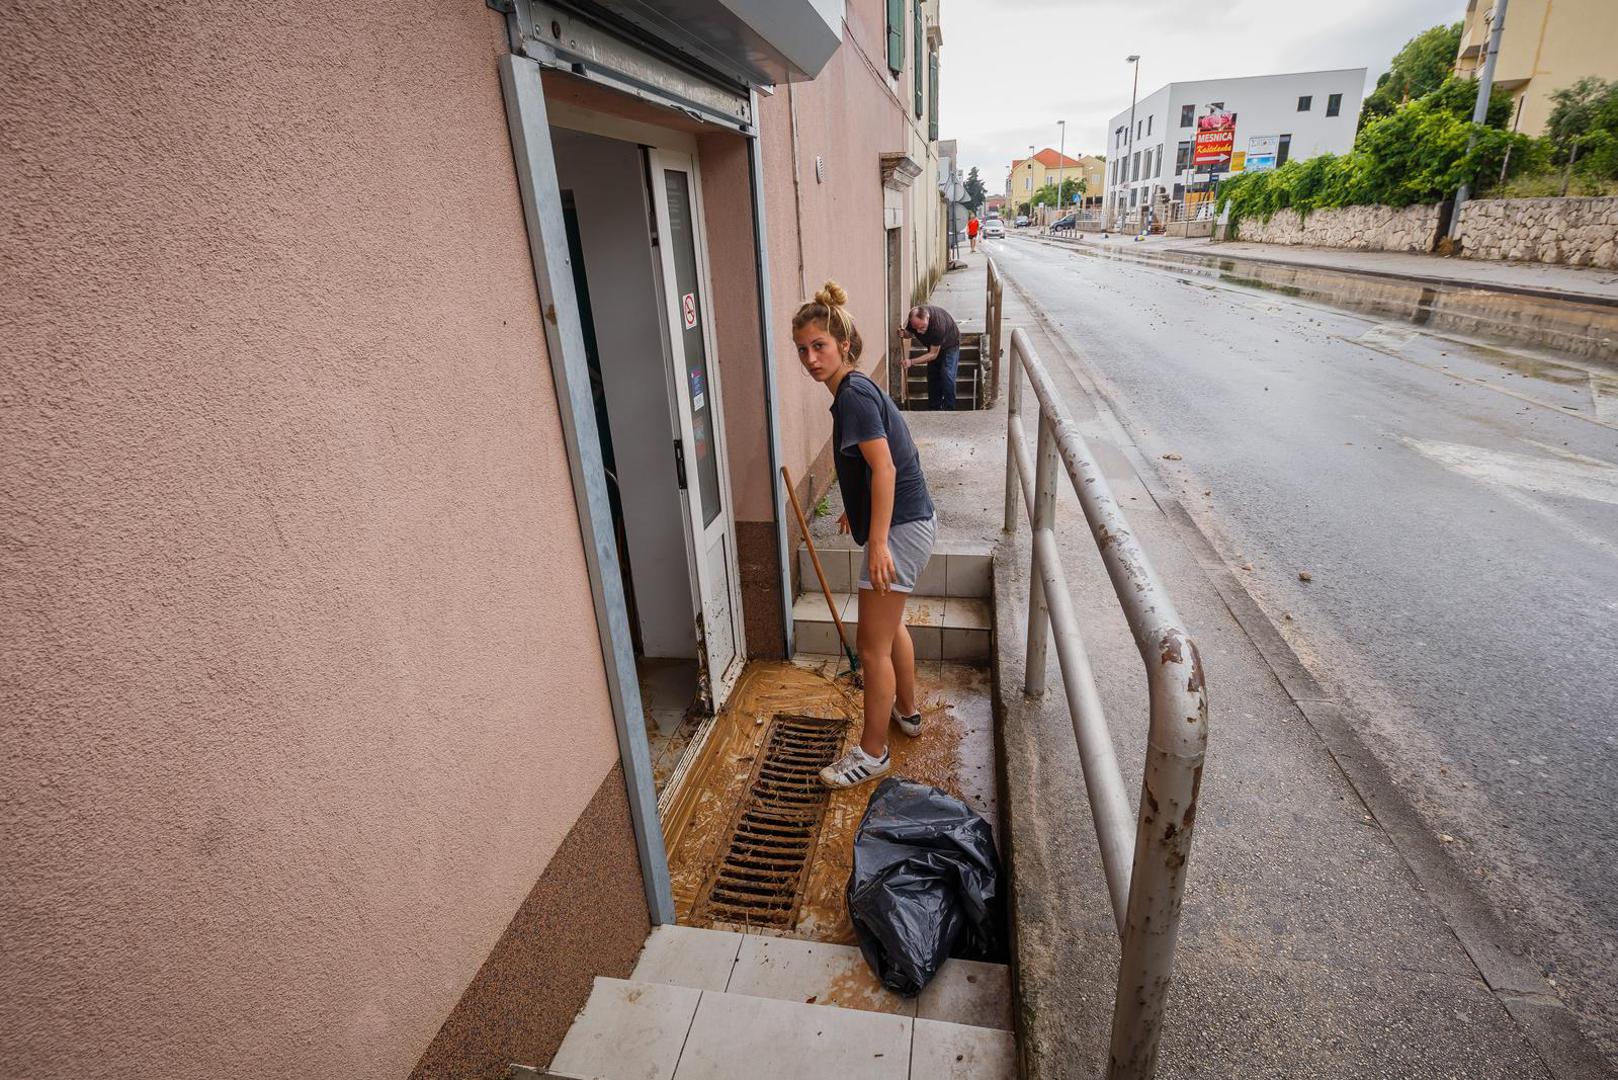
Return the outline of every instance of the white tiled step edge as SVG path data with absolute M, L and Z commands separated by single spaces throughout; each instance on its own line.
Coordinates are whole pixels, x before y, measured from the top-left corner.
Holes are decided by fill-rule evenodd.
M 1014 1080 L 1015 1046 L 1010 1032 L 878 1012 L 822 1006 L 651 982 L 597 978 L 591 995 L 550 1066 L 547 1075 L 577 1080 L 871 1080 Z
M 987 660 L 990 654 L 991 613 L 988 601 L 974 597 L 945 597 L 913 595 L 906 604 L 905 618 L 918 659 Z M 834 623 L 825 596 L 818 592 L 801 594 L 793 605 L 796 649 L 799 653 L 833 655 L 841 652 Z M 832 598 L 852 643 L 857 629 L 858 594 L 833 592 Z
M 941 544 L 919 576 L 914 593 L 918 596 L 988 598 L 991 593 L 992 572 L 990 555 L 984 552 L 954 552 Z M 862 556 L 860 549 L 826 548 L 816 545 L 829 588 L 836 593 L 856 591 Z M 807 547 L 800 544 L 798 552 L 801 587 L 805 593 L 817 592 L 819 585 Z
M 882 987 L 857 947 L 773 936 L 670 925 L 654 928 L 631 977 L 636 980 L 811 1004 L 890 1013 L 1008 1031 L 1012 1026 L 1009 969 L 1004 965 L 949 959 L 919 997 L 907 999 Z

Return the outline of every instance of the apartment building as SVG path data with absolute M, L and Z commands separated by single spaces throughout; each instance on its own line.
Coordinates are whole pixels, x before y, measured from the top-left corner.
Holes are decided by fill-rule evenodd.
M 1513 0 L 1503 29 L 1494 78 L 1496 87 L 1508 89 L 1514 98 L 1514 129 L 1533 136 L 1543 135 L 1554 104 L 1550 95 L 1588 75 L 1610 80 L 1618 79 L 1618 8 L 1609 0 Z M 1475 77 L 1483 65 L 1495 9 L 1490 0 L 1469 0 L 1454 71 L 1464 77 Z
M 10 963 L 0 1018 L 0 1061 L 32 1080 L 100 1075 L 390 1078 L 504 1076 L 508 1062 L 547 1061 L 598 974 L 626 974 L 650 925 L 674 918 L 659 808 L 668 793 L 640 688 L 650 669 L 682 686 L 695 715 L 721 707 L 748 658 L 790 652 L 793 537 L 778 467 L 823 491 L 830 459 L 826 392 L 799 372 L 788 317 L 827 276 L 843 281 L 867 340 L 866 369 L 881 379 L 900 310 L 929 289 L 945 258 L 934 141 L 940 38 L 937 0 L 663 0 L 586 2 L 409 0 L 378 10 L 291 0 L 271 6 L 140 5 L 101 11 L 96 32 L 118 45 L 86 60 L 83 19 L 60 5 L 15 5 L 0 15 L 0 116 L 15 150 L 0 159 L 8 222 L 0 232 L 0 317 L 7 363 L 0 631 L 9 657 L 0 695 L 7 731 L 0 923 Z
M 1244 167 L 1248 149 L 1262 150 L 1267 163 L 1280 164 L 1325 153 L 1344 153 L 1352 148 L 1365 81 L 1365 68 L 1171 83 L 1138 100 L 1132 111 L 1127 105 L 1109 122 L 1105 176 L 1105 208 L 1110 217 L 1129 216 L 1142 207 L 1156 207 L 1184 200 L 1198 119 L 1216 111 L 1236 115 L 1232 168 L 1210 174 L 1215 180 Z M 1209 172 L 1196 175 L 1195 184 L 1209 180 Z

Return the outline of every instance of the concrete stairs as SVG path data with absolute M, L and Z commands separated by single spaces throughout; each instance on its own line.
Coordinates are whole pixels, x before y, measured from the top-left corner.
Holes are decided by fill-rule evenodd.
M 989 553 L 953 548 L 942 541 L 919 578 L 906 610 L 906 621 L 919 659 L 986 663 L 990 656 L 992 613 L 990 605 L 992 573 Z M 800 656 L 840 654 L 834 623 L 806 548 L 799 547 L 800 594 L 793 605 L 796 651 Z M 841 547 L 824 548 L 816 545 L 836 605 L 853 645 L 857 631 L 858 608 L 857 593 L 862 554 L 859 550 Z
M 881 988 L 856 948 L 780 937 L 664 925 L 653 930 L 631 979 L 600 978 L 549 1067 L 548 1076 L 585 1080 L 919 1080 L 1011 1080 L 1017 1071 L 1007 967 L 952 959 L 918 999 L 904 999 Z

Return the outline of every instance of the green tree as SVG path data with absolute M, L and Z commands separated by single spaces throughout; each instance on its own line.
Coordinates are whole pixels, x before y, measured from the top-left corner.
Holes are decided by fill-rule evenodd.
M 1462 22 L 1435 26 L 1409 40 L 1392 59 L 1390 70 L 1379 77 L 1373 92 L 1364 99 L 1359 121 L 1361 131 L 1374 118 L 1390 115 L 1402 103 L 1420 98 L 1441 86 L 1452 72 L 1459 49 L 1462 32 Z
M 1547 123 L 1547 140 L 1552 160 L 1564 167 L 1564 173 L 1576 171 L 1581 175 L 1611 179 L 1618 178 L 1618 82 L 1607 82 L 1592 75 L 1552 92 L 1553 108 Z
M 1075 196 L 1083 195 L 1087 190 L 1087 181 L 1081 177 L 1068 177 L 1063 179 L 1061 187 L 1063 196 L 1059 203 L 1064 207 L 1072 206 Z M 1056 202 L 1056 187 L 1054 183 L 1048 183 L 1033 196 L 1032 203 L 1036 206 L 1051 205 Z
M 980 177 L 978 168 L 974 166 L 969 171 L 964 183 L 967 199 L 968 209 L 975 214 L 980 211 L 986 200 L 986 188 Z

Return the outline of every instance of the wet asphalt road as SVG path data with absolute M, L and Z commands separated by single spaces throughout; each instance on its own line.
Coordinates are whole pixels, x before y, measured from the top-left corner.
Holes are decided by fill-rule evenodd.
M 1014 238 L 985 245 L 1009 279 L 1044 310 L 1089 368 L 1135 438 L 1314 673 L 1344 703 L 1371 745 L 1496 907 L 1610 1055 L 1618 1048 L 1618 559 L 1618 376 L 1564 358 L 1459 342 L 1405 323 L 1309 303 L 1196 275 Z

